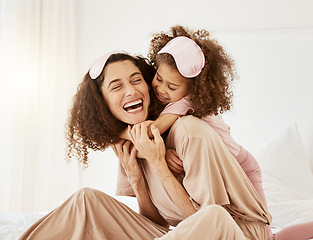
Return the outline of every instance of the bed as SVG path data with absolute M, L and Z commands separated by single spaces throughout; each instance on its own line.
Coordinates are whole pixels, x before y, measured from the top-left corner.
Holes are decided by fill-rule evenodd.
M 278 231 L 283 228 L 290 225 L 309 221 L 313 221 L 313 174 L 306 156 L 301 138 L 296 124 L 292 124 L 264 147 L 258 151 L 253 153 L 258 161 L 262 170 L 264 191 L 267 198 L 268 206 L 269 210 L 273 217 L 272 227 L 274 232 Z M 0 240 L 15 240 L 30 225 L 42 216 L 48 212 L 41 212 L 37 213 L 12 213 L 0 214 Z M 138 211 L 135 199 L 130 197 L 115 197 L 119 200 L 125 203 L 136 211 Z

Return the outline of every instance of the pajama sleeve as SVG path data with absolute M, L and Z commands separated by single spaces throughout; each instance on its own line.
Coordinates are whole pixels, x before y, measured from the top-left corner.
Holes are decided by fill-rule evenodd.
M 185 97 L 175 102 L 170 103 L 166 105 L 166 106 L 163 110 L 160 115 L 167 114 L 167 113 L 174 114 L 182 116 L 186 115 L 193 112 L 193 109 L 188 97 Z

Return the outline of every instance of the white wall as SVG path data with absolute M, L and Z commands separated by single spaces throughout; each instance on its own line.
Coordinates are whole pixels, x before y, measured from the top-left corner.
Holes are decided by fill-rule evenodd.
M 234 109 L 230 113 L 229 121 L 231 124 L 234 136 L 245 146 L 252 151 L 258 150 L 272 138 L 290 124 L 296 122 L 307 151 L 308 157 L 313 164 L 313 128 L 312 124 L 313 118 L 312 97 L 313 77 L 312 72 L 313 60 L 312 56 L 313 52 L 313 29 L 307 29 L 303 30 L 289 30 L 270 32 L 262 32 L 258 34 L 246 34 L 220 37 L 223 43 L 232 54 L 235 60 L 240 78 L 235 87 Z
M 235 59 L 240 79 L 236 84 L 234 91 L 235 96 L 234 109 L 226 117 L 227 122 L 231 125 L 234 137 L 243 145 L 253 152 L 265 144 L 287 125 L 297 121 L 312 168 L 313 164 L 313 127 L 311 123 L 313 119 L 311 92 L 313 88 L 313 79 L 311 71 L 313 64 L 313 19 L 312 15 L 313 1 L 309 0 L 299 0 L 255 1 L 247 0 L 233 1 L 229 0 L 217 1 L 198 0 L 186 1 L 179 0 L 173 1 L 147 1 L 141 0 L 125 1 L 78 0 L 78 10 L 77 14 L 78 22 L 78 74 L 81 78 L 87 71 L 91 63 L 98 57 L 108 51 L 123 49 L 133 53 L 139 53 L 146 55 L 152 32 L 167 31 L 172 25 L 179 24 L 195 29 L 204 28 L 210 31 Z M 82 173 L 82 186 L 90 186 L 102 189 L 110 194 L 114 194 L 116 164 L 117 160 L 111 150 L 107 150 L 103 153 L 94 153 L 92 157 L 93 161 L 88 169 Z

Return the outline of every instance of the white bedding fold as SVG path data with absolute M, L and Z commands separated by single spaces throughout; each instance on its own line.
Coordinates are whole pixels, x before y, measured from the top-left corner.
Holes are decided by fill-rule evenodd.
M 273 215 L 272 227 L 276 227 L 281 228 L 300 223 L 311 221 L 313 221 L 313 199 L 307 199 L 305 200 L 299 200 L 283 202 L 276 203 L 272 203 L 268 205 L 270 213 Z

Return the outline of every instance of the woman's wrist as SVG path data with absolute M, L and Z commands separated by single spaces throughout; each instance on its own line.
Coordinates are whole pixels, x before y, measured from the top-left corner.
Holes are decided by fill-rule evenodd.
M 128 179 L 131 185 L 133 186 L 137 186 L 137 185 L 142 183 L 143 176 L 141 174 L 140 176 L 136 175 L 128 175 Z
M 170 170 L 167 165 L 164 157 L 160 159 L 161 160 L 157 162 L 159 163 L 154 165 L 156 166 L 153 166 L 155 172 L 161 181 L 162 182 L 166 180 L 168 178 L 172 178 L 173 176 L 172 172 Z
M 132 187 L 134 191 L 138 191 L 138 189 L 139 189 L 144 186 L 145 186 L 145 184 L 143 176 L 139 177 L 137 177 L 131 180 L 129 180 Z

